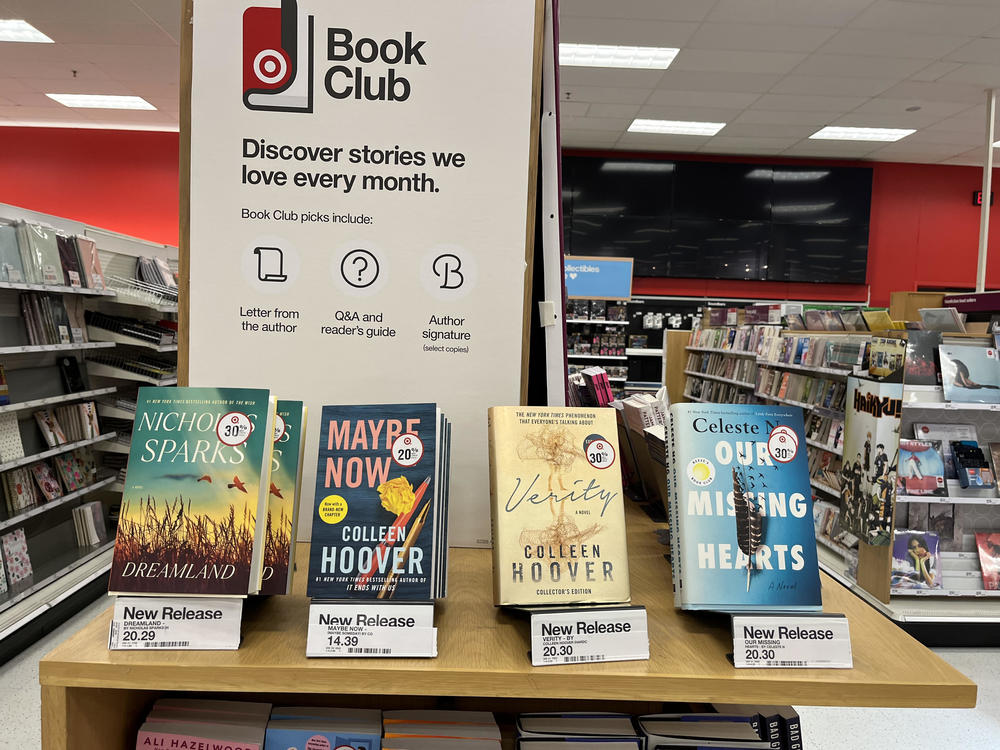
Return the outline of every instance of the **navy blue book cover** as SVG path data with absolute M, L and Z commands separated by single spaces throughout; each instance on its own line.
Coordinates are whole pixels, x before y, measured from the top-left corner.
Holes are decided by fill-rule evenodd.
M 435 484 L 438 444 L 436 404 L 401 404 L 397 405 L 324 406 L 321 416 L 307 594 L 315 599 L 369 599 L 427 601 L 434 599 Z
M 681 562 L 681 589 L 678 603 L 682 608 L 730 611 L 763 610 L 820 610 L 821 600 L 802 409 L 797 407 L 758 405 L 675 404 L 671 409 L 676 446 L 673 469 L 678 487 L 675 499 Z

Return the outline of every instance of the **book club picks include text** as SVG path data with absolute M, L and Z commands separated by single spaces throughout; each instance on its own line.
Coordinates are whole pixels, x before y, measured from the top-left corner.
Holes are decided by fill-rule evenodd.
M 623 497 L 615 412 L 606 408 L 540 407 L 492 407 L 489 411 L 489 438 L 495 604 L 502 606 L 526 606 L 626 602 L 631 600 Z
M 446 596 L 448 490 L 450 473 L 450 423 L 435 403 L 324 406 L 321 416 L 307 594 L 317 600 L 378 599 L 386 600 L 429 601 Z
M 671 405 L 669 489 L 669 508 L 674 547 L 672 557 L 675 603 L 678 608 L 726 611 L 791 610 L 806 611 L 822 609 L 802 412 L 799 408 L 761 405 L 685 404 Z
M 267 389 L 179 387 L 139 389 L 134 427 L 109 585 L 111 594 L 154 594 L 219 596 L 256 594 L 260 591 L 265 555 L 266 520 L 270 485 L 275 399 Z

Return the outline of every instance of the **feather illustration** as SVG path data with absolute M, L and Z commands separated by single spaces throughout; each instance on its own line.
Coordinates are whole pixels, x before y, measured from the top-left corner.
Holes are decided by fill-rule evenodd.
M 757 504 L 747 496 L 746 485 L 734 467 L 732 468 L 737 539 L 739 548 L 747 558 L 747 591 L 749 591 L 754 556 L 760 547 L 763 535 L 763 517 Z

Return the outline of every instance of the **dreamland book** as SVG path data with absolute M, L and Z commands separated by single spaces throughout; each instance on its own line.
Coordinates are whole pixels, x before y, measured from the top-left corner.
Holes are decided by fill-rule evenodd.
M 299 501 L 306 420 L 306 408 L 303 402 L 278 400 L 275 431 L 276 437 L 272 454 L 265 539 L 264 566 L 261 594 L 288 594 L 291 586 L 292 555 L 295 545 L 295 533 L 297 525 L 297 510 Z
M 495 604 L 502 606 L 527 606 L 625 602 L 630 600 L 628 557 L 615 411 L 605 408 L 523 407 L 491 407 L 489 411 L 489 441 Z
M 845 408 L 845 432 L 841 478 L 841 526 L 870 545 L 885 546 L 891 544 L 895 498 L 903 388 L 902 383 L 880 382 L 851 376 L 848 380 Z
M 109 585 L 111 594 L 242 595 L 259 592 L 262 570 L 275 405 L 268 389 L 149 387 L 139 389 L 130 454 L 124 488 Z
M 820 610 L 822 605 L 812 513 L 811 494 L 802 412 L 800 408 L 762 405 L 676 404 L 671 407 L 671 522 L 677 547 L 672 557 L 676 608 L 723 611 Z
M 446 560 L 448 421 L 434 403 L 323 406 L 320 424 L 307 593 L 311 598 L 327 600 L 366 599 L 429 601 L 445 596 Z

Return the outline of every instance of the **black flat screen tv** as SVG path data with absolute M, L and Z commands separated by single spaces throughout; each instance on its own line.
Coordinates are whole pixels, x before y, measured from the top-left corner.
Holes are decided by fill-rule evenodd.
M 676 160 L 647 160 L 618 157 L 565 156 L 563 162 L 563 187 L 565 250 L 570 255 L 625 256 L 634 258 L 636 276 L 864 284 L 866 279 L 873 170 L 863 167 L 825 167 Z

